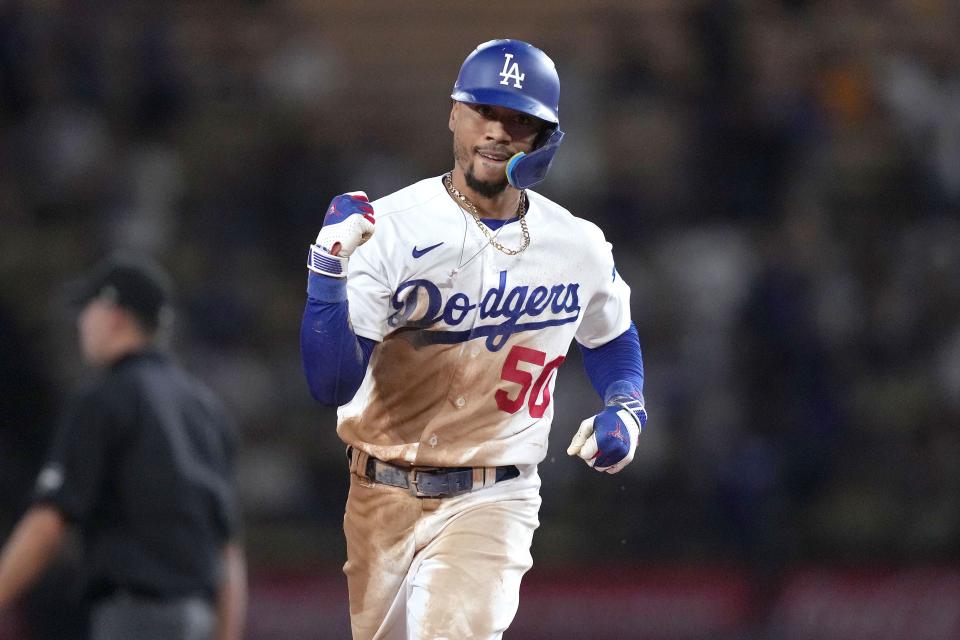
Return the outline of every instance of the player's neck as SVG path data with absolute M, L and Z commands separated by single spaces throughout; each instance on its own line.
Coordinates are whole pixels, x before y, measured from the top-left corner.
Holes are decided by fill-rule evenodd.
M 519 191 L 511 186 L 507 186 L 503 191 L 492 197 L 483 196 L 469 187 L 462 173 L 455 170 L 452 175 L 453 186 L 476 207 L 478 215 L 485 219 L 508 220 L 517 217 L 521 195 Z

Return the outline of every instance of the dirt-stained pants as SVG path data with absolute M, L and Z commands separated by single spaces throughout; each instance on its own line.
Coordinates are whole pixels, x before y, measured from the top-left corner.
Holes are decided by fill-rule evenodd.
M 534 467 L 521 469 L 521 476 L 474 492 L 446 499 L 417 498 L 404 489 L 373 483 L 353 473 L 344 520 L 348 558 L 344 568 L 348 581 L 353 640 L 499 639 L 517 612 L 521 578 L 532 565 L 530 550 L 533 533 L 538 526 L 540 480 Z

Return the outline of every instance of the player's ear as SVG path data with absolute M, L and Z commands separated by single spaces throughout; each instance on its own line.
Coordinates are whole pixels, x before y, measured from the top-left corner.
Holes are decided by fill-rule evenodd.
M 456 101 L 452 101 L 451 109 L 449 117 L 448 127 L 451 132 L 455 131 L 455 126 L 457 114 L 457 111 L 460 104 Z

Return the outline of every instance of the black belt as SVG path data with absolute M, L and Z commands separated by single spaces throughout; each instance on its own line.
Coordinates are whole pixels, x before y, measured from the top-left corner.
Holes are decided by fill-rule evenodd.
M 425 467 L 403 467 L 371 457 L 367 459 L 364 469 L 366 478 L 374 482 L 409 490 L 415 497 L 434 498 L 442 498 L 455 496 L 493 485 L 493 484 L 518 477 L 521 471 L 514 465 L 483 468 L 465 467 L 447 468 Z M 352 446 L 346 454 L 351 457 Z

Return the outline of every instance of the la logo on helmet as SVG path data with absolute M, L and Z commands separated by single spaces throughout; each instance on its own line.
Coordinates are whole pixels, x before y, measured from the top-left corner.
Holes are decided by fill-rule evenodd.
M 510 53 L 504 53 L 505 58 L 503 68 L 499 75 L 503 78 L 500 82 L 501 85 L 508 85 L 508 80 L 513 79 L 515 88 L 522 88 L 521 82 L 525 79 L 525 74 L 521 73 L 517 62 L 510 62 L 514 55 Z

